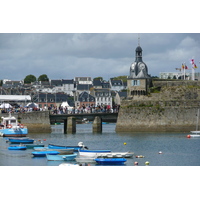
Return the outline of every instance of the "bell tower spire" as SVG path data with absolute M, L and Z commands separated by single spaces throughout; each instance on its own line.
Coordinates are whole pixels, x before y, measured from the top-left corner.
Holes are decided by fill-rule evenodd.
M 140 46 L 140 34 L 138 32 L 138 46 Z

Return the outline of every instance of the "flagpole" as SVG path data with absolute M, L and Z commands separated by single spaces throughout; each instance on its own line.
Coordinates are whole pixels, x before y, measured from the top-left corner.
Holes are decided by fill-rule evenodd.
M 192 65 L 192 79 L 194 82 L 194 67 Z
M 186 66 L 184 62 L 184 64 L 184 81 L 185 79 L 185 68 Z

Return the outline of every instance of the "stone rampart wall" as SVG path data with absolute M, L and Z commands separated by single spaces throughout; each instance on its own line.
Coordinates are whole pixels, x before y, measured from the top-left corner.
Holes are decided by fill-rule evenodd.
M 195 129 L 196 125 L 196 117 L 198 108 L 200 108 L 200 81 L 155 81 L 153 85 L 155 88 L 159 88 L 159 90 L 155 90 L 155 92 L 150 94 L 146 96 L 142 95 L 140 96 L 136 95 L 128 99 L 122 101 L 118 117 L 116 128 L 116 132 L 143 132 L 141 131 L 150 132 L 164 132 L 168 131 L 177 132 L 188 132 Z
M 28 127 L 28 132 L 31 133 L 51 133 L 51 129 L 49 116 L 49 112 L 47 111 L 37 111 L 35 112 L 20 113 L 18 116 L 18 117 L 21 123 Z

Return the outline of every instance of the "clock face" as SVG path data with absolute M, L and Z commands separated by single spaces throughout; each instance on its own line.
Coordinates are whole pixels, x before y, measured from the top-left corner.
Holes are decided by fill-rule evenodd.
M 140 67 L 142 70 L 145 69 L 145 65 L 142 63 L 141 62 Z

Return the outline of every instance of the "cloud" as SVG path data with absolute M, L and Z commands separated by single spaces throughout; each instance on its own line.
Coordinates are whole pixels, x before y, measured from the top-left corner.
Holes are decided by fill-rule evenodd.
M 37 77 L 44 73 L 51 79 L 60 79 L 73 78 L 76 76 L 89 76 L 94 77 L 101 76 L 108 80 L 111 77 L 123 75 L 129 75 L 130 64 L 135 61 L 135 50 L 139 43 L 143 50 L 143 61 L 147 64 L 149 73 L 158 76 L 160 71 L 175 71 L 176 67 L 181 66 L 182 62 L 186 62 L 193 57 L 198 61 L 200 60 L 199 56 L 200 54 L 200 34 L 178 33 L 144 33 L 140 34 L 132 33 L 68 33 L 32 33 L 24 33 L 20 34 L 16 33 L 9 34 L 5 33 L 0 33 L 0 66 L 3 71 L 0 76 L 0 79 L 5 79 L 20 80 L 24 79 L 27 75 L 32 74 Z M 140 39 L 138 42 L 138 35 Z

